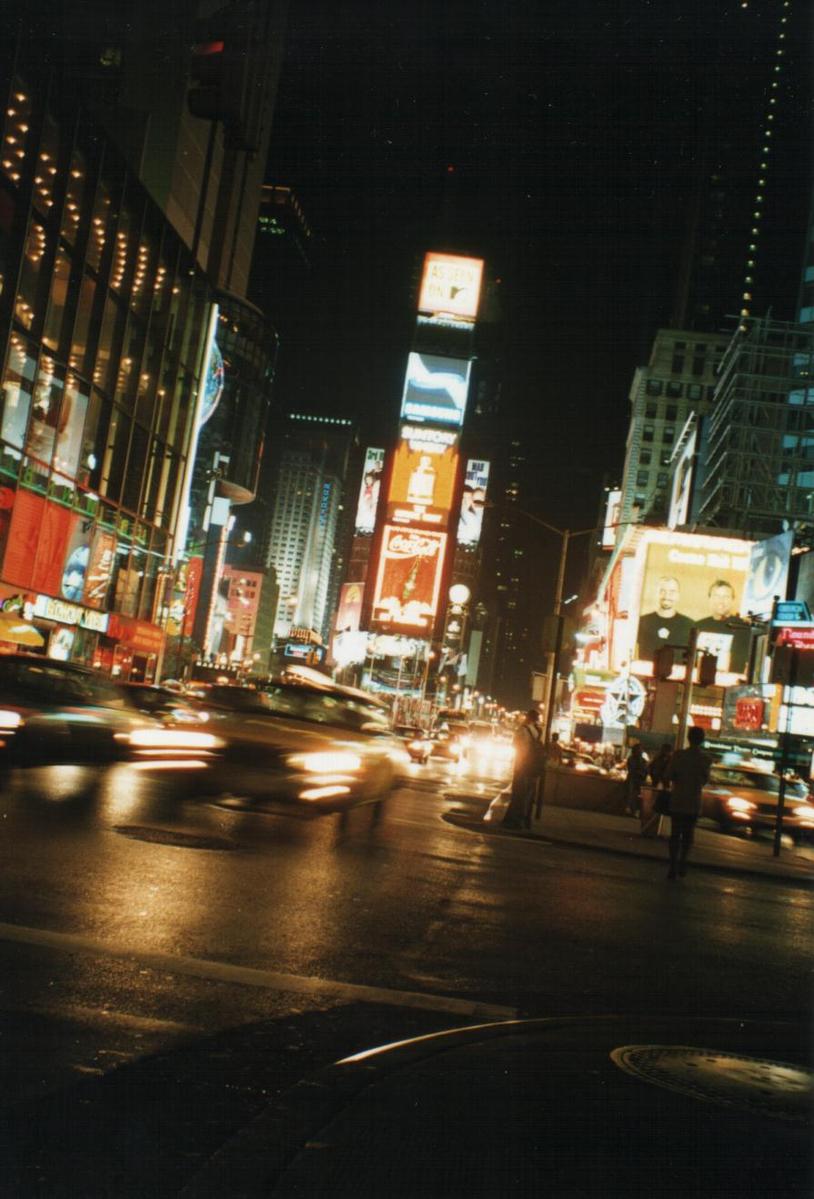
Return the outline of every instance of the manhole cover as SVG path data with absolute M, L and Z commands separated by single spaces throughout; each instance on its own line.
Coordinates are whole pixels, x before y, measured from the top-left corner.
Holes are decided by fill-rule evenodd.
M 654 1045 L 628 1045 L 613 1050 L 610 1056 L 614 1063 L 626 1072 L 647 1082 L 709 1102 L 749 1110 L 782 1119 L 802 1122 L 808 1120 L 814 1095 L 814 1072 L 798 1065 L 695 1047 Z
M 235 844 L 224 838 L 186 833 L 181 831 L 170 830 L 143 826 L 114 826 L 114 831 L 130 838 L 160 844 L 186 848 L 223 851 L 236 849 Z

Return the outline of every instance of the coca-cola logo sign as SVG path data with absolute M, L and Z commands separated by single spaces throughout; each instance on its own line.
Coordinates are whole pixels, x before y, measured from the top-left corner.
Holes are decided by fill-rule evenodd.
M 438 552 L 440 542 L 436 538 L 431 538 L 414 531 L 405 531 L 392 534 L 387 546 L 387 556 L 393 558 L 426 557 L 434 557 Z

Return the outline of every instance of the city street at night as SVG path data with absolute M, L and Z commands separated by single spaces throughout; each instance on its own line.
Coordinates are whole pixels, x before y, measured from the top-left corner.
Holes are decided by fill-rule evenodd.
M 814 111 L 811 0 L 624 0 L 445 0 L 428 5 L 372 0 L 9 0 L 0 58 L 0 1199 L 812 1199 L 814 1188 Z
M 2 1027 L 6 1155 L 15 1194 L 174 1194 L 204 1170 L 211 1157 L 294 1084 L 350 1054 L 430 1032 L 516 1018 L 622 1017 L 643 1026 L 656 1017 L 678 1032 L 689 1018 L 727 1018 L 763 1027 L 765 1048 L 804 1038 L 810 1015 L 810 933 L 814 901 L 805 876 L 765 880 L 742 871 L 696 869 L 678 886 L 666 882 L 663 862 L 472 830 L 443 819 L 456 810 L 479 816 L 487 802 L 444 799 L 444 791 L 464 788 L 434 761 L 393 793 L 379 819 L 373 807 L 313 820 L 229 810 L 216 802 L 179 801 L 146 789 L 139 799 L 126 768 L 118 768 L 84 792 L 78 770 L 15 782 L 2 798 Z

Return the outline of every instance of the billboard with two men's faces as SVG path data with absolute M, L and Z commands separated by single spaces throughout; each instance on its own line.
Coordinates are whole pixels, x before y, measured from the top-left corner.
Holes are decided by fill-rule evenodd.
M 676 663 L 682 663 L 681 650 L 688 645 L 692 628 L 697 629 L 697 649 L 717 655 L 719 685 L 729 685 L 740 679 L 747 668 L 751 642 L 750 624 L 741 614 L 749 573 L 752 542 L 739 539 L 647 529 L 639 543 L 629 585 L 627 631 L 629 653 L 634 674 L 652 676 L 654 658 L 660 646 L 672 646 Z

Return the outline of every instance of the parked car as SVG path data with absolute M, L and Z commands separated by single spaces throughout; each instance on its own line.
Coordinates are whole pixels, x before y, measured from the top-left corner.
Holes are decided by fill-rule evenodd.
M 712 767 L 709 781 L 702 794 L 702 815 L 715 820 L 723 831 L 732 831 L 738 828 L 774 828 L 779 798 L 780 779 L 777 774 L 755 765 L 744 764 L 716 764 Z M 814 804 L 807 785 L 800 779 L 786 779 L 783 822 L 784 831 L 797 838 L 810 837 L 814 832 Z
M 431 755 L 433 747 L 433 740 L 426 732 L 415 726 L 398 725 L 394 727 L 393 732 L 404 744 L 411 761 L 426 764 Z
M 193 757 L 214 747 L 210 735 L 195 732 L 173 733 L 137 710 L 119 687 L 102 674 L 77 664 L 49 659 L 37 655 L 15 654 L 0 656 L 0 763 L 4 768 L 68 764 L 99 765 L 125 760 L 174 758 Z
M 338 690 L 288 683 L 266 684 L 261 690 L 233 685 L 213 685 L 197 703 L 209 713 L 208 729 L 224 744 L 204 776 L 195 781 L 199 791 L 224 795 L 223 802 L 234 807 L 292 808 L 311 814 L 340 811 L 363 803 L 381 804 L 392 788 L 398 763 L 407 761 L 403 746 L 393 737 L 387 723 L 372 719 L 367 704 Z

